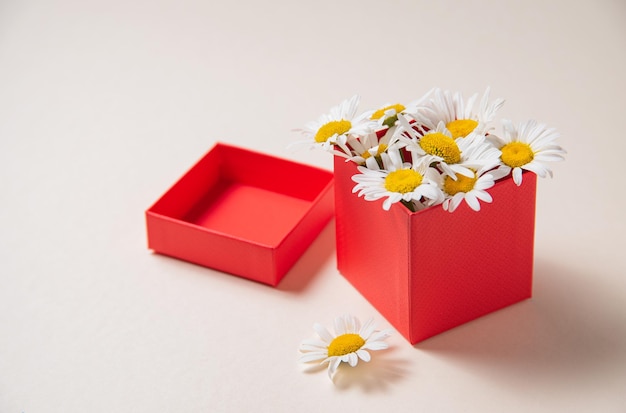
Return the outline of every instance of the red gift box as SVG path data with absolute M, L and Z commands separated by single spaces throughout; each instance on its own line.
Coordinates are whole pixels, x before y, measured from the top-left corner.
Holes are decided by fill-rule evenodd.
M 523 184 L 518 188 L 510 177 L 497 182 L 489 191 L 494 200 L 491 204 L 482 203 L 480 212 L 473 211 L 464 203 L 451 213 L 436 206 L 417 212 L 411 212 L 399 202 L 388 211 L 382 210 L 382 201 L 366 201 L 351 192 L 355 184 L 350 178 L 358 172 L 355 164 L 335 156 L 335 203 L 338 270 L 405 338 L 413 344 L 486 314 L 531 297 L 532 284 L 536 183 L 536 175 L 524 172 Z
M 166 192 L 146 213 L 148 247 L 156 252 L 274 286 L 279 282 L 333 216 L 333 175 L 328 171 L 220 143 L 218 143 Z

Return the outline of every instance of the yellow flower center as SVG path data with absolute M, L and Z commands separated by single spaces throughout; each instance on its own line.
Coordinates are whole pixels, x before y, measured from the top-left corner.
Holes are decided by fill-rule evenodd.
M 446 193 L 450 195 L 454 195 L 460 192 L 466 193 L 471 191 L 474 187 L 477 180 L 477 177 L 470 178 L 460 174 L 456 174 L 457 180 L 455 180 L 449 176 L 445 176 L 443 188 Z
M 459 162 L 461 158 L 461 152 L 453 139 L 439 132 L 435 132 L 424 135 L 420 140 L 419 143 L 421 147 L 426 153 L 441 157 L 448 164 L 454 164 Z
M 412 169 L 404 169 L 391 172 L 386 176 L 384 186 L 389 192 L 404 193 L 411 192 L 421 184 L 423 179 L 422 175 Z
M 321 126 L 318 130 L 314 138 L 316 142 L 321 143 L 326 142 L 330 138 L 335 135 L 341 135 L 347 132 L 351 129 L 352 125 L 350 121 L 341 119 L 343 120 L 331 121 Z
M 406 109 L 402 104 L 393 104 L 395 105 L 390 105 L 377 110 L 371 115 L 371 119 L 373 120 L 377 120 L 384 116 L 385 112 L 389 110 L 390 109 L 395 109 L 395 113 L 399 113 Z
M 470 119 L 461 119 L 457 120 L 454 120 L 446 124 L 446 128 L 450 131 L 454 139 L 461 137 L 466 137 L 478 126 L 478 122 L 474 120 Z
M 534 153 L 529 145 L 525 143 L 521 142 L 512 142 L 505 145 L 501 148 L 501 159 L 504 164 L 508 166 L 513 168 L 522 166 L 527 164 L 531 162 L 534 158 Z
M 379 156 L 387 149 L 387 145 L 383 144 L 379 144 L 377 152 L 375 156 Z M 361 156 L 365 159 L 367 159 L 372 156 L 369 151 L 365 151 Z
M 343 356 L 357 351 L 365 344 L 365 340 L 358 334 L 348 333 L 336 337 L 332 341 L 328 347 L 328 357 L 337 356 Z

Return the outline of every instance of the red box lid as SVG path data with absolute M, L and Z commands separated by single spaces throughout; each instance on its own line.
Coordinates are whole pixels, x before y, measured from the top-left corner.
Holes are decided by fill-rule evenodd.
M 218 142 L 152 206 L 146 211 L 148 246 L 156 252 L 275 286 L 288 271 L 333 216 L 333 174 L 328 171 Z

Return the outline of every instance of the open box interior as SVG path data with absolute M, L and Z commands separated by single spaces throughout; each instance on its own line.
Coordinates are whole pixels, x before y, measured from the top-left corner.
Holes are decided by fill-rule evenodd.
M 312 205 L 332 180 L 332 174 L 323 170 L 235 147 L 219 143 L 183 176 L 150 210 L 154 213 L 223 234 L 258 244 L 270 246 L 277 246 L 310 209 Z

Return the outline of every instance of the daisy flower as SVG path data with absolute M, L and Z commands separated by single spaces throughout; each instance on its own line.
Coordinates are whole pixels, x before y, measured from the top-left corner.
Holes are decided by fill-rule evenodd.
M 379 161 L 382 153 L 386 151 L 394 134 L 399 114 L 403 113 L 408 108 L 399 103 L 391 104 L 387 103 L 382 107 L 376 110 L 367 112 L 369 114 L 370 126 L 376 127 L 369 134 L 352 136 L 347 142 L 354 155 L 345 157 L 358 164 L 362 165 L 370 162 Z M 418 102 L 414 102 L 410 104 L 411 108 L 418 106 Z M 376 159 L 369 159 L 372 157 Z M 425 98 L 422 98 L 419 102 Z
M 399 103 L 392 104 L 388 103 L 384 105 L 380 108 L 372 112 L 371 113 L 370 119 L 377 122 L 380 128 L 387 126 L 387 127 L 392 128 L 396 123 L 398 119 L 398 114 L 413 114 L 418 111 L 418 108 L 424 105 L 427 100 L 436 89 L 431 89 L 431 90 L 418 99 L 413 101 L 406 105 Z
M 304 362 L 322 361 L 321 363 L 328 363 L 328 374 L 331 379 L 342 361 L 353 367 L 357 365 L 359 359 L 365 362 L 369 362 L 371 358 L 369 351 L 387 349 L 388 345 L 384 340 L 391 335 L 391 330 L 376 331 L 372 318 L 362 326 L 355 316 L 347 315 L 335 318 L 334 325 L 335 335 L 331 334 L 326 328 L 316 322 L 313 327 L 320 339 L 311 339 L 303 340 L 299 349 L 302 354 L 299 361 Z
M 353 155 L 351 156 L 343 156 L 360 165 L 366 164 L 370 168 L 380 160 L 380 155 L 386 151 L 389 145 L 392 134 L 385 133 L 382 137 L 378 137 L 376 132 L 372 132 L 366 135 L 353 137 L 347 140 L 347 144 L 352 151 Z
M 352 135 L 365 135 L 369 133 L 377 123 L 369 119 L 371 112 L 366 112 L 356 117 L 356 113 L 360 98 L 357 94 L 351 98 L 344 101 L 340 104 L 330 109 L 330 112 L 321 116 L 317 121 L 312 121 L 306 124 L 304 128 L 299 131 L 308 138 L 307 142 L 313 146 L 320 146 L 324 149 L 334 153 L 339 152 L 333 149 L 334 144 L 346 155 L 351 155 L 351 151 L 346 145 L 348 137 Z
M 545 166 L 544 162 L 558 161 L 563 160 L 566 152 L 554 142 L 559 136 L 555 129 L 551 128 L 532 120 L 521 123 L 516 129 L 510 120 L 503 120 L 504 138 L 495 138 L 496 144 L 501 152 L 501 164 L 500 168 L 505 176 L 512 171 L 513 179 L 518 187 L 522 182 L 522 170 L 527 170 L 535 173 L 542 178 L 548 176 L 552 177 L 552 171 Z
M 394 126 L 397 120 L 397 115 L 404 112 L 406 108 L 405 106 L 399 103 L 391 104 L 387 103 L 382 107 L 376 110 L 371 114 L 370 119 L 377 122 L 380 128 L 384 126 L 390 127 Z
M 431 92 L 430 97 L 426 103 L 419 107 L 413 117 L 428 130 L 436 128 L 441 121 L 451 133 L 453 138 L 466 137 L 472 133 L 484 135 L 489 131 L 489 122 L 493 121 L 497 111 L 504 103 L 504 99 L 497 99 L 491 102 L 489 100 L 490 89 L 488 87 L 477 106 L 478 94 L 474 94 L 466 102 L 459 92 L 454 93 L 437 89 Z
M 460 138 L 454 139 L 453 135 L 446 127 L 443 122 L 439 122 L 436 128 L 426 131 L 418 125 L 412 125 L 403 116 L 399 116 L 400 126 L 392 143 L 402 146 L 419 157 L 427 156 L 437 163 L 443 173 L 456 179 L 457 173 L 471 178 L 475 175 L 472 170 L 478 169 L 486 165 L 496 165 L 500 156 L 500 151 L 487 142 L 484 136 L 476 134 L 472 134 L 466 138 Z
M 497 178 L 494 174 L 486 173 L 492 166 L 477 171 L 473 171 L 473 177 L 458 175 L 455 180 L 450 176 L 445 176 L 443 180 L 443 191 L 446 197 L 443 203 L 443 209 L 453 213 L 464 200 L 472 210 L 477 211 L 481 210 L 479 200 L 487 203 L 491 203 L 493 199 L 486 190 L 493 187 Z
M 440 174 L 436 169 L 429 167 L 429 162 L 419 162 L 407 163 L 403 162 L 398 148 L 393 148 L 382 154 L 383 169 L 369 169 L 362 166 L 357 167 L 359 172 L 352 177 L 353 181 L 357 183 L 352 192 L 364 197 L 368 201 L 386 198 L 382 205 L 384 210 L 389 210 L 392 204 L 402 201 L 403 204 L 413 211 L 417 210 L 412 202 L 419 202 L 426 198 L 428 203 L 434 205 L 443 201 L 443 194 L 439 188 Z M 375 168 L 379 165 L 371 165 Z

